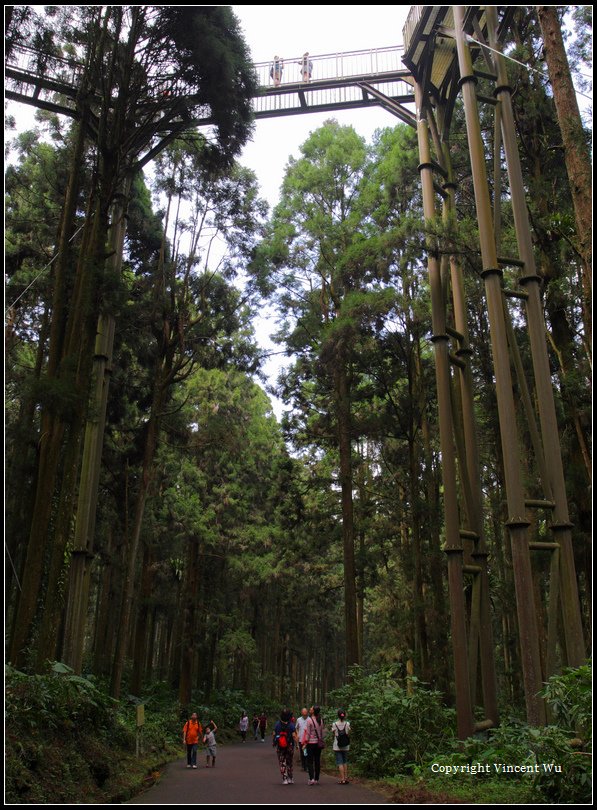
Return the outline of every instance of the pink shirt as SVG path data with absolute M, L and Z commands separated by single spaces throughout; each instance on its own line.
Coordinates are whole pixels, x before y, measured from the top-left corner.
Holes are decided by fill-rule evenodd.
M 309 717 L 306 724 L 301 740 L 301 744 L 314 744 L 323 739 L 324 733 L 324 725 L 322 721 L 317 724 L 313 717 Z

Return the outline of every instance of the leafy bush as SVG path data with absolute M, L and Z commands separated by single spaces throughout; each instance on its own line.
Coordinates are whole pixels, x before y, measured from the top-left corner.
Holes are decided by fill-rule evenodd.
M 283 707 L 279 702 L 261 694 L 248 694 L 240 690 L 225 688 L 211 694 L 208 700 L 200 691 L 193 694 L 193 703 L 183 709 L 183 723 L 192 711 L 196 711 L 202 723 L 213 719 L 222 730 L 226 728 L 236 730 L 242 713 L 246 711 L 250 719 L 255 711 L 259 712 L 264 711 L 269 718 L 278 717 Z
M 5 712 L 8 725 L 13 727 L 24 726 L 32 730 L 77 729 L 88 723 L 92 723 L 96 733 L 113 735 L 116 728 L 114 713 L 116 702 L 96 686 L 92 679 L 75 675 L 66 665 L 55 663 L 49 675 L 27 675 L 8 666 L 5 675 Z
M 509 720 L 498 727 L 464 741 L 454 740 L 446 750 L 427 759 L 425 767 L 419 769 L 419 775 L 423 776 L 444 767 L 463 766 L 479 763 L 489 768 L 476 772 L 474 779 L 515 782 L 524 782 L 530 787 L 532 797 L 538 801 L 558 803 L 587 803 L 591 797 L 591 757 L 590 752 L 591 668 L 589 664 L 577 669 L 568 669 L 562 675 L 551 677 L 543 693 L 558 724 L 539 728 L 531 727 L 520 721 Z M 461 773 L 450 771 L 450 781 L 468 781 L 472 778 L 467 770 Z M 527 772 L 515 773 L 501 768 L 501 764 L 527 767 Z M 577 738 L 578 732 L 583 734 L 583 740 Z
M 350 683 L 330 695 L 330 700 L 346 709 L 351 725 L 351 760 L 356 766 L 366 770 L 366 774 L 372 776 L 386 776 L 411 770 L 427 756 L 433 752 L 440 750 L 453 735 L 454 713 L 443 705 L 441 693 L 427 689 L 415 678 L 410 678 L 408 688 L 399 683 L 388 670 L 367 675 L 359 668 L 352 668 Z M 327 716 L 335 716 L 335 711 L 331 710 Z
M 590 739 L 592 719 L 592 667 L 590 662 L 578 668 L 566 668 L 562 674 L 550 678 L 542 693 L 551 708 L 557 723 L 560 727 L 577 732 L 584 738 Z
M 566 668 L 562 674 L 550 678 L 543 693 L 559 726 L 542 729 L 541 742 L 544 750 L 540 753 L 561 765 L 562 773 L 547 769 L 540 773 L 535 786 L 538 795 L 549 801 L 564 803 L 582 803 L 591 801 L 592 769 L 592 664 L 589 660 L 586 665 L 576 668 Z
M 115 711 L 116 703 L 89 678 L 78 676 L 63 664 L 53 664 L 50 674 L 27 675 L 8 666 L 5 673 L 6 761 L 6 798 L 12 802 L 39 803 L 71 803 L 84 790 L 93 798 L 99 797 L 98 793 L 122 765 L 114 752 L 134 750 L 134 736 L 118 719 Z

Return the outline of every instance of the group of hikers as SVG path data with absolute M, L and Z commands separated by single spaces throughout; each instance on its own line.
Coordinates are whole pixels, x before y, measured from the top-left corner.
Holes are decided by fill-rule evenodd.
M 297 752 L 302 771 L 308 773 L 308 785 L 317 785 L 320 779 L 321 755 L 326 743 L 327 730 L 319 706 L 315 705 L 309 709 L 303 708 L 297 719 L 289 708 L 284 709 L 275 723 L 271 735 L 272 745 L 276 750 L 283 785 L 294 784 L 294 759 Z M 206 754 L 206 767 L 215 767 L 217 749 L 215 735 L 217 727 L 213 720 L 209 721 L 204 728 L 194 711 L 184 725 L 182 738 L 187 754 L 187 768 L 197 769 L 197 752 L 200 740 L 204 743 Z M 351 727 L 344 710 L 340 708 L 331 727 L 332 747 L 339 772 L 338 784 L 348 785 L 348 757 Z M 265 712 L 253 714 L 252 724 L 254 740 L 265 741 L 268 724 L 268 718 Z M 247 713 L 243 712 L 238 726 L 243 742 L 246 742 L 250 722 Z
M 297 719 L 289 709 L 283 710 L 274 725 L 271 738 L 277 753 L 280 772 L 283 785 L 294 784 L 294 766 L 295 752 L 298 753 L 301 770 L 308 773 L 308 785 L 315 785 L 319 784 L 322 751 L 325 745 L 327 731 L 319 706 L 315 705 L 309 709 L 303 708 Z M 338 784 L 348 785 L 348 754 L 350 747 L 350 724 L 343 709 L 337 711 L 337 718 L 331 726 L 332 746 L 339 772 Z M 253 715 L 252 723 L 254 740 L 265 741 L 268 724 L 267 714 L 263 713 Z M 249 724 L 248 715 L 244 711 L 239 722 L 239 728 L 243 742 L 245 742 Z
M 270 77 L 273 81 L 274 86 L 277 87 L 281 84 L 284 67 L 284 60 L 277 55 L 274 58 L 270 68 Z M 300 66 L 301 72 L 301 79 L 303 82 L 307 82 L 311 80 L 313 69 L 313 63 L 309 56 L 309 52 L 305 52 L 301 60 L 296 63 Z

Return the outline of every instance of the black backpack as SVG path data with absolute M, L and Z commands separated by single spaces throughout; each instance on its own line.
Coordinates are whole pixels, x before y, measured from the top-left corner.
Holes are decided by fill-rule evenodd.
M 348 747 L 350 743 L 350 739 L 348 734 L 346 731 L 346 721 L 344 727 L 341 731 L 339 727 L 336 723 L 337 737 L 337 743 L 339 748 L 343 748 Z

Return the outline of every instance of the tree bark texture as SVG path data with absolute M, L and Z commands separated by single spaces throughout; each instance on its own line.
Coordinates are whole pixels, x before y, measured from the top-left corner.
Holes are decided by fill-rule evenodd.
M 582 259 L 585 321 L 587 332 L 587 345 L 591 347 L 592 335 L 592 169 L 591 159 L 563 40 L 557 6 L 536 6 L 544 42 L 544 52 L 552 87 L 559 125 L 562 134 L 565 160 L 574 207 L 579 253 Z

